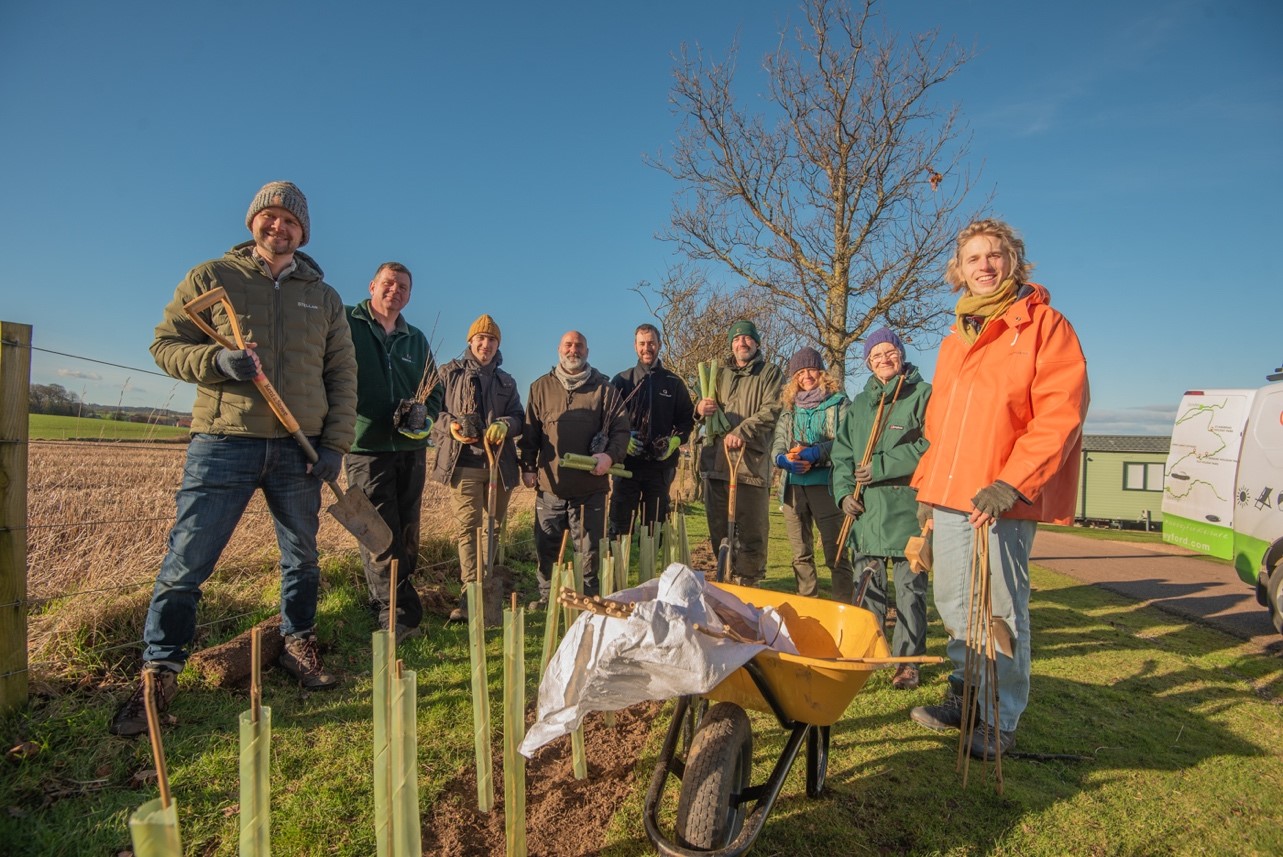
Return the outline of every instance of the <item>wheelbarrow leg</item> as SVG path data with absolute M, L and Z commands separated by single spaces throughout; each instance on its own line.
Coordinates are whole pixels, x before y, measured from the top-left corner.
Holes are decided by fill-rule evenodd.
M 831 726 L 812 726 L 807 735 L 807 758 L 806 789 L 808 797 L 815 798 L 821 796 L 825 784 L 831 731 Z

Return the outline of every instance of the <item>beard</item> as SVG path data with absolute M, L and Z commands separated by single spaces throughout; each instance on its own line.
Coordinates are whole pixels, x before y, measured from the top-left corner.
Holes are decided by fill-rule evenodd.
M 560 363 L 561 367 L 566 373 L 577 374 L 582 371 L 587 364 L 586 358 L 580 357 L 560 357 Z

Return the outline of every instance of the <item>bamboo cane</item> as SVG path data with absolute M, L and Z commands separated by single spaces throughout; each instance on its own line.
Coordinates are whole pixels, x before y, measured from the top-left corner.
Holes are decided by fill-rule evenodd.
M 513 592 L 510 611 L 504 617 L 504 804 L 506 853 L 508 857 L 523 857 L 527 854 L 526 839 L 526 783 L 525 758 L 518 749 L 525 735 L 525 668 L 524 613 L 518 605 L 517 596 Z
M 890 412 L 886 411 L 887 421 L 883 419 L 886 396 L 885 390 L 880 397 L 878 409 L 860 462 L 860 466 L 867 466 L 871 461 L 873 453 L 890 417 Z M 834 566 L 840 563 L 855 518 L 850 515 L 845 515 L 839 534 L 838 545 Z M 905 376 L 901 374 L 891 400 L 892 408 L 898 398 Z M 859 500 L 864 486 L 857 482 L 853 495 Z
M 571 733 L 572 761 L 573 774 L 577 780 L 583 780 L 587 778 L 586 754 L 584 739 L 584 729 L 582 724 Z M 576 553 L 572 555 L 571 578 L 574 591 L 582 596 L 584 589 L 582 554 Z M 567 614 L 566 623 L 567 632 L 571 623 L 569 615 L 569 607 L 563 607 Z
M 988 730 L 995 742 L 995 781 L 998 794 L 1002 795 L 1004 787 L 1001 764 L 996 657 L 993 635 L 992 589 L 989 550 L 990 525 L 986 524 L 974 531 L 970 584 L 970 596 L 964 666 L 963 705 L 963 723 L 960 731 L 957 766 L 962 775 L 962 786 L 967 786 L 971 755 L 969 749 L 973 741 L 977 722 L 985 715 L 989 716 Z M 971 713 L 979 707 L 976 717 Z M 983 705 L 979 698 L 983 690 Z
M 143 670 L 145 710 L 154 764 L 157 774 L 159 797 L 143 803 L 129 818 L 129 827 L 135 854 L 139 857 L 182 857 L 181 839 L 177 822 L 177 807 L 171 796 L 158 715 L 155 705 L 155 680 L 151 670 Z

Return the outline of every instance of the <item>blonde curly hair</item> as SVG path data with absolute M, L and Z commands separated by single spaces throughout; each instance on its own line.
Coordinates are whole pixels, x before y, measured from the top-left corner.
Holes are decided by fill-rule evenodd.
M 795 374 L 785 385 L 782 394 L 782 400 L 785 407 L 792 408 L 800 388 Z M 829 396 L 842 388 L 837 380 L 827 372 L 822 372 L 819 384 Z
M 1006 256 L 1011 275 L 1017 284 L 1026 283 L 1034 267 L 1025 257 L 1025 244 L 1013 227 L 1003 221 L 996 219 L 981 219 L 970 224 L 959 232 L 956 239 L 955 252 L 947 263 L 944 279 L 952 286 L 952 291 L 958 292 L 967 286 L 961 268 L 961 252 L 965 244 L 973 238 L 980 235 L 991 236 L 998 239 Z

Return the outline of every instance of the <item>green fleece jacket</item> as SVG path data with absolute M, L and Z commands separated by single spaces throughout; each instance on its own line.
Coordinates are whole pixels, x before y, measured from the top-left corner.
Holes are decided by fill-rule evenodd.
M 305 253 L 295 252 L 296 268 L 275 282 L 254 257 L 252 241 L 232 247 L 224 256 L 193 268 L 177 287 L 156 330 L 150 350 L 158 366 L 174 378 L 198 385 L 191 432 L 262 438 L 277 438 L 290 436 L 251 381 L 233 381 L 218 371 L 214 359 L 222 347 L 211 339 L 182 311 L 185 304 L 217 286 L 225 288 L 247 342 L 255 342 L 265 375 L 280 394 L 306 436 L 319 438 L 320 445 L 346 453 L 354 440 L 357 392 L 356 358 L 342 300 L 333 288 L 324 282 L 321 268 Z M 230 340 L 232 331 L 222 304 L 203 311 L 205 321 Z
M 393 332 L 384 334 L 381 323 L 373 316 L 368 299 L 346 310 L 357 359 L 358 371 L 356 437 L 350 451 L 356 453 L 394 452 L 427 447 L 428 437 L 416 440 L 401 434 L 393 425 L 394 414 L 401 400 L 414 398 L 424 373 L 426 363 L 432 356 L 427 340 L 422 332 L 399 315 Z M 425 402 L 428 419 L 436 420 L 441 409 L 444 389 L 438 380 Z
M 861 459 L 873 431 L 880 403 L 884 402 L 882 417 L 884 428 L 873 449 L 870 464 L 872 481 L 863 489 L 861 499 L 866 511 L 855 520 L 852 536 L 860 554 L 877 557 L 903 557 L 908 538 L 918 534 L 916 491 L 908 484 L 928 445 L 923 433 L 925 411 L 932 390 L 912 364 L 905 364 L 904 382 L 897 392 L 898 375 L 885 383 L 871 375 L 863 391 L 854 399 L 841 423 L 830 453 L 833 471 L 833 496 L 838 502 L 855 491 L 854 469 Z

